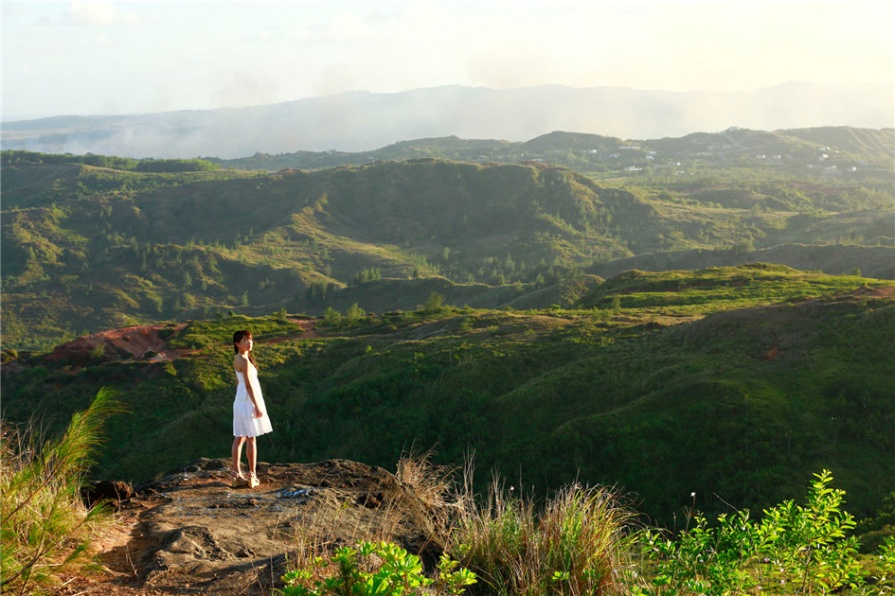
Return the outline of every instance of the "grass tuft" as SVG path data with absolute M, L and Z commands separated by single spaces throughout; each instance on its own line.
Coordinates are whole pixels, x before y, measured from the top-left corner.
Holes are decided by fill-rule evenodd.
M 2 575 L 0 591 L 13 594 L 25 594 L 37 592 L 57 582 L 61 573 L 74 569 L 96 568 L 89 555 L 90 538 L 93 532 L 110 520 L 101 506 L 86 508 L 80 495 L 94 450 L 101 440 L 100 432 L 105 419 L 119 408 L 111 393 L 103 388 L 97 395 L 88 409 L 74 414 L 64 434 L 56 439 L 41 442 L 41 434 L 33 423 L 21 429 L 4 424 L 0 436 L 3 465 L 0 471 L 0 537 L 2 541 Z
M 622 571 L 627 569 L 631 540 L 627 530 L 635 519 L 632 511 L 622 505 L 614 491 L 603 487 L 586 487 L 576 484 L 562 489 L 539 510 L 532 499 L 516 496 L 514 487 L 508 488 L 495 476 L 485 504 L 466 509 L 452 537 L 452 554 L 479 577 L 479 584 L 471 589 L 479 593 L 506 595 L 517 594 L 543 595 L 550 594 L 571 594 L 609 595 L 626 593 Z

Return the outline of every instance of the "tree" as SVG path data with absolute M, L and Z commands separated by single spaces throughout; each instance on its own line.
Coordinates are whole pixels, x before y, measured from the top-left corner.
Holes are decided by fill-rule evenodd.
M 433 291 L 422 305 L 421 309 L 425 312 L 430 313 L 439 312 L 443 307 L 444 296 L 438 293 Z
M 340 312 L 336 310 L 331 307 L 327 307 L 324 313 L 323 322 L 329 325 L 337 325 L 341 324 L 342 316 Z
M 351 324 L 357 323 L 360 319 L 364 317 L 366 313 L 357 303 L 353 303 L 348 309 L 346 313 L 346 317 L 347 321 Z

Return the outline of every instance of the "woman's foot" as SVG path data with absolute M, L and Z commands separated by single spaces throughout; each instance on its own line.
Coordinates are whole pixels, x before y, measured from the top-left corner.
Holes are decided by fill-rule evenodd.
M 250 488 L 254 488 L 260 485 L 260 482 L 254 472 L 250 472 L 249 478 L 248 481 L 248 485 Z
M 230 477 L 231 483 L 231 488 L 236 488 L 246 486 L 250 481 L 244 476 L 242 472 L 231 471 Z

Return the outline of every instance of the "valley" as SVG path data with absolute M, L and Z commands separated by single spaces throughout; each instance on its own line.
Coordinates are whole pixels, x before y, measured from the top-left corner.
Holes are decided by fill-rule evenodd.
M 468 159 L 468 144 L 455 139 L 398 144 L 426 152 L 334 165 L 337 154 L 317 155 L 314 168 L 293 153 L 263 166 L 209 159 L 153 160 L 4 151 L 2 184 L 3 418 L 13 424 L 39 419 L 49 432 L 56 432 L 103 387 L 115 392 L 126 406 L 111 422 L 93 475 L 137 483 L 150 481 L 196 458 L 226 458 L 232 396 L 229 338 L 236 329 L 251 328 L 276 430 L 262 446 L 262 458 L 271 464 L 346 459 L 386 468 L 409 449 L 435 450 L 436 464 L 460 465 L 473 454 L 480 471 L 497 472 L 539 498 L 576 481 L 617 486 L 644 516 L 669 527 L 696 495 L 700 509 L 714 515 L 729 506 L 757 510 L 799 493 L 810 474 L 828 468 L 849 494 L 849 509 L 865 520 L 883 520 L 894 484 L 892 335 L 895 331 L 895 214 L 887 131 L 824 129 L 770 133 L 727 130 L 731 147 L 701 155 L 724 139 L 709 134 L 645 143 L 635 152 L 603 137 L 558 134 L 530 141 L 523 157 L 514 146 L 504 158 Z M 629 158 L 647 166 L 638 172 L 610 160 Z M 870 522 L 865 531 L 885 532 L 885 522 Z M 814 168 L 823 146 L 826 166 Z
M 804 160 L 791 168 L 762 164 L 683 166 L 689 174 L 627 173 L 625 167 L 601 174 L 546 162 L 549 155 L 576 155 L 599 142 L 617 153 L 620 141 L 585 135 L 554 134 L 528 142 L 538 161 L 475 163 L 448 159 L 467 157 L 462 142 L 427 142 L 429 158 L 388 152 L 372 163 L 315 169 L 251 170 L 221 169 L 209 160 L 137 160 L 99 156 L 60 156 L 4 151 L 2 251 L 5 347 L 31 351 L 50 349 L 60 341 L 114 327 L 216 316 L 230 311 L 256 315 L 280 310 L 321 316 L 328 306 L 343 312 L 354 304 L 370 312 L 415 308 L 435 291 L 455 306 L 540 308 L 569 305 L 579 291 L 629 267 L 656 270 L 767 261 L 835 274 L 856 273 L 874 278 L 895 278 L 895 216 L 891 173 L 893 160 L 885 131 L 813 129 L 785 134 L 733 131 L 742 147 L 751 142 Z M 716 135 L 693 135 L 689 138 L 663 140 L 655 154 L 697 161 L 700 148 L 721 142 Z M 805 168 L 824 146 L 841 176 Z

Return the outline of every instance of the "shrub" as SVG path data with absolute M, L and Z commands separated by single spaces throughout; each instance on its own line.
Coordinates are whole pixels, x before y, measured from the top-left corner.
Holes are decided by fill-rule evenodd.
M 353 303 L 348 309 L 346 313 L 346 320 L 349 324 L 353 325 L 358 323 L 366 314 L 364 310 L 356 303 Z
M 80 493 L 93 451 L 100 440 L 100 431 L 103 421 L 118 408 L 109 391 L 101 390 L 87 410 L 74 414 L 65 433 L 60 438 L 39 444 L 38 433 L 32 424 L 19 433 L 5 425 L 2 434 L 2 472 L 0 476 L 0 527 L 2 546 L 2 575 L 0 592 L 23 594 L 36 592 L 39 587 L 55 583 L 60 574 L 73 567 L 93 567 L 88 552 L 91 533 L 107 521 L 100 507 L 86 508 L 81 501 Z
M 284 590 L 277 592 L 286 596 L 397 596 L 423 593 L 430 586 L 435 587 L 440 594 L 462 595 L 466 586 L 476 582 L 475 575 L 465 569 L 457 569 L 456 562 L 445 555 L 441 557 L 437 581 L 424 576 L 419 557 L 392 543 L 364 541 L 355 548 L 344 546 L 336 549 L 330 560 L 320 557 L 315 558 L 312 567 L 287 572 L 282 578 L 285 584 Z
M 695 526 L 681 533 L 675 541 L 646 530 L 644 543 L 646 558 L 655 565 L 648 587 L 637 587 L 635 594 L 664 595 L 691 594 L 720 595 L 744 593 L 748 590 L 780 590 L 787 594 L 824 594 L 848 588 L 859 588 L 864 585 L 867 573 L 861 569 L 856 558 L 858 546 L 857 539 L 848 533 L 855 527 L 854 518 L 842 509 L 845 491 L 831 488 L 832 475 L 825 469 L 809 487 L 806 506 L 796 505 L 791 499 L 765 511 L 762 521 L 753 521 L 747 509 L 718 517 L 718 526 L 710 527 L 703 516 L 694 515 Z M 895 541 L 888 541 L 881 551 L 877 588 L 881 589 L 892 576 Z
M 341 325 L 342 320 L 342 316 L 340 312 L 336 310 L 331 307 L 327 307 L 324 313 L 323 320 L 324 325 L 336 327 Z
M 428 314 L 437 313 L 441 311 L 443 307 L 444 296 L 439 293 L 432 291 L 420 308 L 423 312 Z

